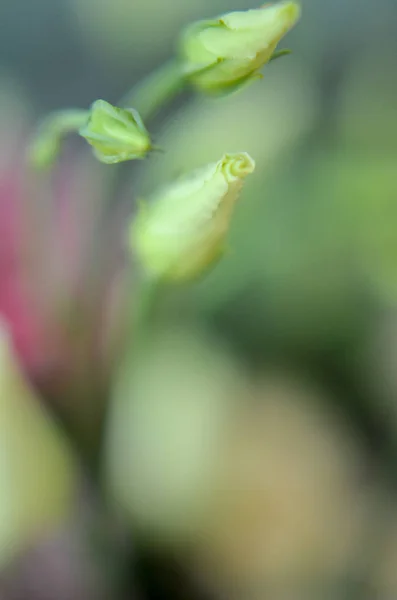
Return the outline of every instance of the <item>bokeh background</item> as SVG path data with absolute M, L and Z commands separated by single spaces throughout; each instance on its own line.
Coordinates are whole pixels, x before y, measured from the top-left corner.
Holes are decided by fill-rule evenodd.
M 285 41 L 294 54 L 266 67 L 264 80 L 229 98 L 211 101 L 188 92 L 181 95 L 149 124 L 157 143 L 167 151 L 142 163 L 126 165 L 112 180 L 107 166 L 97 165 L 82 142 L 70 138 L 54 171 L 37 175 L 26 165 L 26 149 L 38 121 L 50 111 L 69 106 L 86 108 L 98 97 L 115 103 L 130 87 L 172 55 L 179 30 L 193 20 L 252 5 L 246 0 L 18 0 L 0 3 L 0 529 L 0 600 L 195 599 L 389 599 L 397 597 L 397 6 L 395 0 L 303 0 L 303 19 Z M 220 157 L 225 151 L 250 151 L 258 168 L 247 184 L 232 225 L 229 254 L 201 282 L 165 291 L 148 326 L 144 344 L 136 343 L 131 320 L 139 295 L 139 266 L 127 250 L 125 231 L 138 199 L 180 173 Z

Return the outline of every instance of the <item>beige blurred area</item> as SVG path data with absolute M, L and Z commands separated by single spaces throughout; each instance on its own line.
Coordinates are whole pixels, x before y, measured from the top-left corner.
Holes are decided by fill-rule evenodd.
M 136 372 L 127 361 L 118 387 L 108 434 L 108 470 L 111 493 L 117 506 L 122 506 L 135 528 L 154 545 L 182 557 L 209 587 L 235 597 L 261 597 L 270 590 L 277 598 L 293 591 L 317 589 L 341 580 L 354 565 L 365 537 L 368 505 L 368 483 L 362 478 L 365 456 L 361 442 L 341 415 L 331 409 L 327 394 L 293 373 L 283 370 L 265 370 L 253 379 L 214 341 L 199 332 L 170 329 L 154 336 L 145 355 L 140 357 L 141 368 Z
M 228 582 L 231 592 L 234 586 L 243 590 L 284 592 L 321 586 L 321 582 L 331 582 L 343 577 L 348 565 L 353 566 L 363 532 L 366 494 L 362 487 L 361 474 L 363 460 L 360 445 L 342 419 L 321 405 L 324 400 L 320 391 L 311 389 L 302 381 L 283 372 L 264 374 L 241 401 L 241 412 L 234 422 L 214 478 L 214 502 L 213 511 L 199 542 L 202 560 L 210 565 L 210 572 Z
M 385 542 L 380 549 L 380 558 L 373 582 L 374 590 L 381 598 L 395 598 L 397 594 L 397 516 L 395 509 L 392 511 Z M 394 501 L 391 505 L 395 505 Z

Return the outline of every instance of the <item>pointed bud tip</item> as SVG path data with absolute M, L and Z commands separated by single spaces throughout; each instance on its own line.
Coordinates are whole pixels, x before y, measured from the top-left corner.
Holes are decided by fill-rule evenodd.
M 300 2 L 294 0 L 288 1 L 277 3 L 265 3 L 259 8 L 264 10 L 272 8 L 274 9 L 278 9 L 278 16 L 283 18 L 287 21 L 293 26 L 299 19 L 301 16 L 302 10 Z
M 224 155 L 222 162 L 223 167 L 226 167 L 226 171 L 228 175 L 232 178 L 237 178 L 242 179 L 254 172 L 255 168 L 255 162 L 253 158 L 246 152 L 239 152 L 241 153 L 228 154 Z
M 296 2 L 286 2 L 281 8 L 281 13 L 290 23 L 295 24 L 299 19 L 301 15 L 301 7 L 300 3 Z

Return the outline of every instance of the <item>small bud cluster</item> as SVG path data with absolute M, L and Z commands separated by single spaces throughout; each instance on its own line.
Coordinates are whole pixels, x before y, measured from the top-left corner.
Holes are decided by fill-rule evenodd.
M 169 71 L 174 79 L 167 81 L 168 75 L 152 76 L 139 89 L 127 104 L 136 108 L 118 108 L 103 100 L 95 101 L 89 111 L 67 111 L 57 114 L 47 122 L 41 139 L 36 140 L 33 157 L 37 165 L 48 165 L 59 150 L 61 134 L 74 129 L 90 144 L 97 159 L 103 163 L 112 164 L 145 158 L 154 148 L 148 131 L 140 115 L 141 110 L 148 116 L 186 83 L 201 93 L 211 95 L 225 95 L 240 89 L 261 76 L 260 69 L 270 61 L 289 52 L 275 49 L 281 40 L 300 18 L 300 5 L 294 0 L 288 0 L 251 10 L 231 12 L 214 19 L 194 23 L 181 35 L 175 67 Z M 203 272 L 222 255 L 234 205 L 242 186 L 244 178 L 254 170 L 254 161 L 247 153 L 225 155 L 217 162 L 198 170 L 156 194 L 131 226 L 131 246 L 139 257 L 146 272 L 153 277 L 175 281 L 191 279 Z

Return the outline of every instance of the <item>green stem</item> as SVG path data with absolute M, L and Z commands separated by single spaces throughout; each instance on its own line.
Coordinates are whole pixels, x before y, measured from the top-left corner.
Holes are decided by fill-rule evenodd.
M 63 137 L 67 134 L 76 131 L 84 125 L 89 115 L 89 111 L 80 109 L 66 109 L 61 111 L 57 111 L 49 115 L 40 125 L 36 136 L 33 141 L 29 150 L 29 154 L 30 162 L 37 168 L 44 168 L 52 165 L 58 155 Z
M 43 123 L 43 125 L 55 134 L 61 135 L 75 130 L 84 124 L 89 114 L 89 111 L 82 109 L 66 109 L 52 113 Z
M 185 80 L 180 63 L 175 59 L 166 63 L 128 92 L 120 101 L 119 105 L 134 108 L 138 111 L 145 122 L 157 114 L 160 108 L 172 100 L 184 87 Z M 54 162 L 59 154 L 62 140 L 65 135 L 79 130 L 87 121 L 90 111 L 81 109 L 68 109 L 52 113 L 41 123 L 37 134 L 29 150 L 29 158 L 32 165 L 39 169 L 50 167 Z
M 143 351 L 150 334 L 150 332 L 157 315 L 158 305 L 162 298 L 162 292 L 166 285 L 158 279 L 153 279 L 145 278 L 140 282 L 140 287 L 131 294 L 134 300 L 131 312 L 126 315 L 126 323 L 121 346 L 118 350 L 116 359 L 113 365 L 114 370 L 117 372 L 118 363 L 120 358 L 126 355 L 131 347 L 131 340 L 134 360 L 136 360 Z M 95 461 L 92 469 L 97 480 L 101 481 L 101 471 L 105 449 L 106 437 L 106 427 L 108 419 L 109 401 L 102 405 L 98 428 L 96 435 L 96 448 Z
M 145 342 L 146 335 L 151 326 L 156 315 L 158 305 L 164 285 L 160 280 L 147 278 L 142 281 L 140 288 L 135 296 L 138 300 L 133 315 L 132 330 L 129 337 L 134 340 L 134 348 L 136 348 L 136 353 L 140 351 L 141 347 Z
M 180 63 L 174 59 L 169 61 L 152 73 L 140 83 L 132 88 L 120 101 L 120 106 L 132 107 L 137 110 L 144 121 L 148 120 L 156 115 L 160 108 L 172 100 L 183 88 L 185 84 L 185 80 Z

